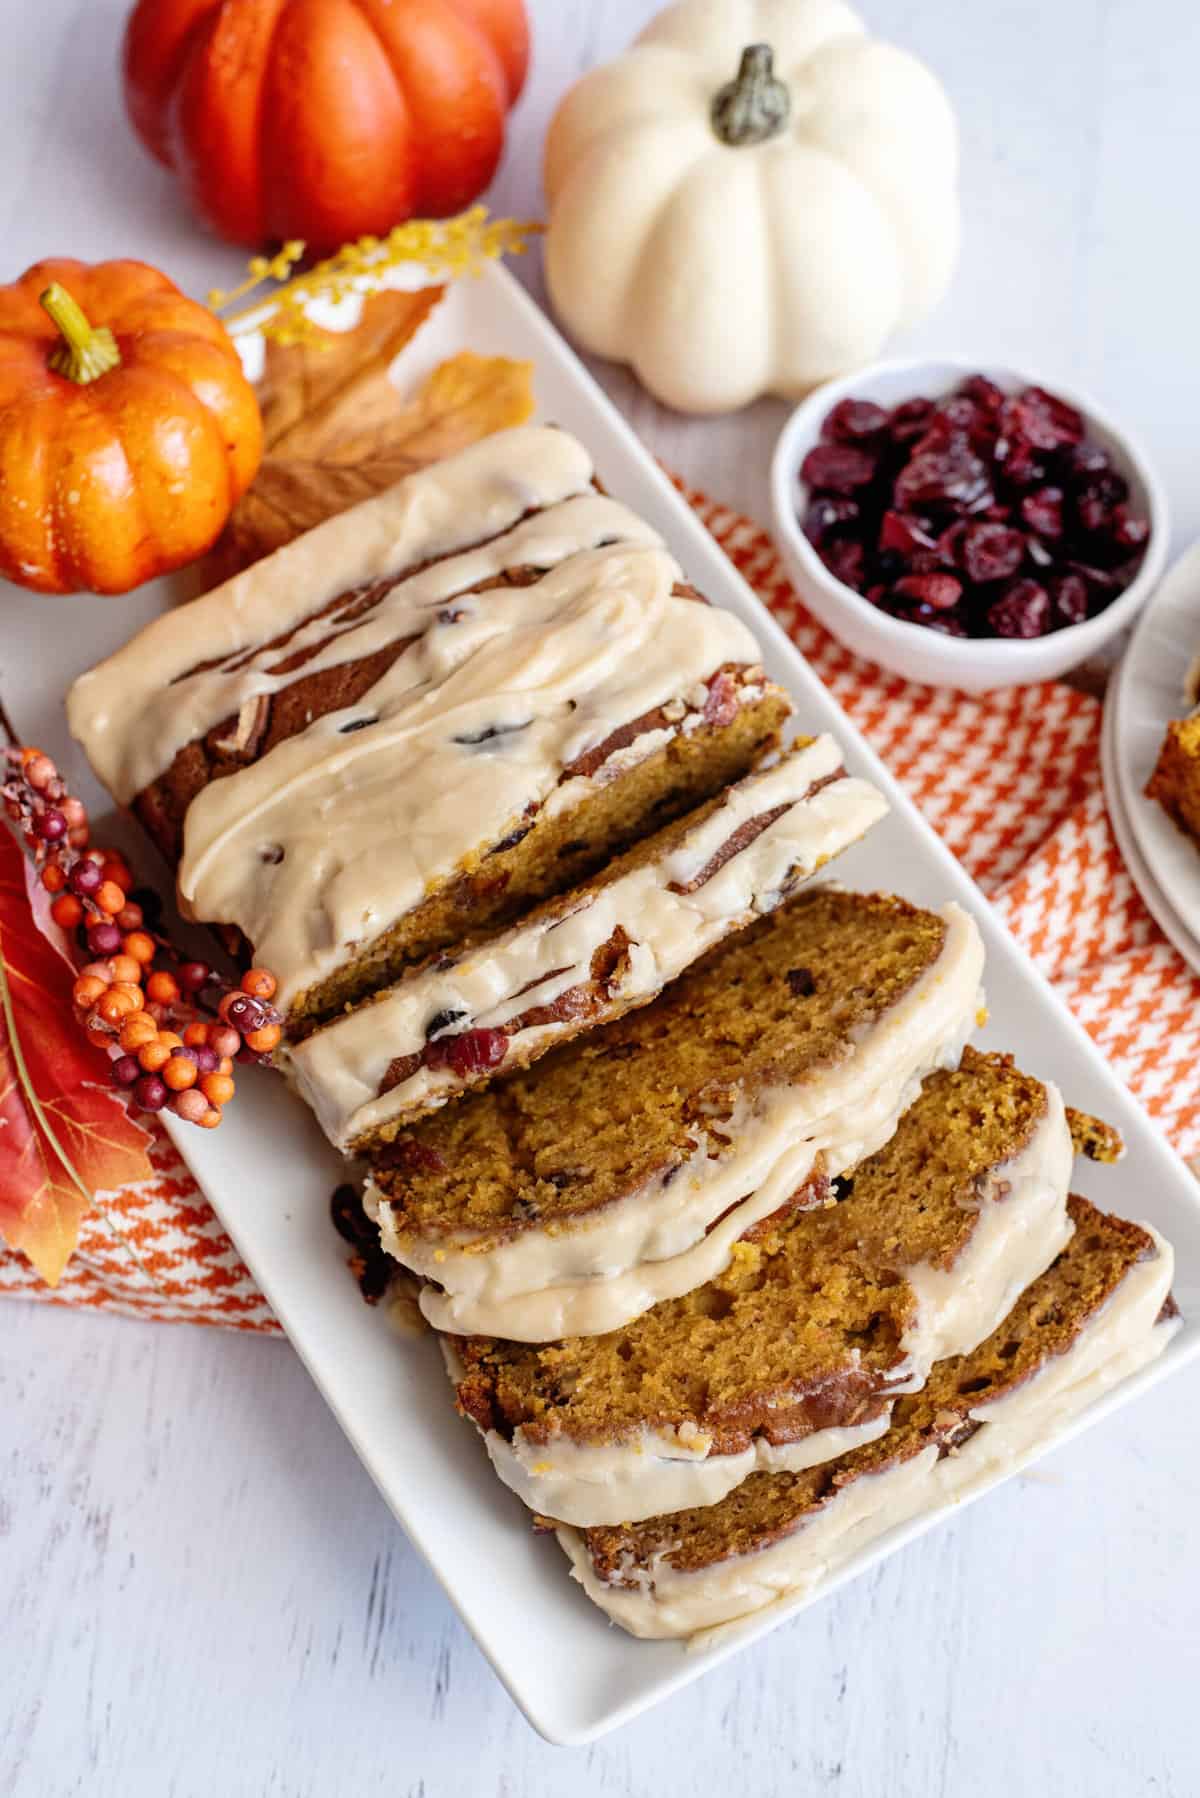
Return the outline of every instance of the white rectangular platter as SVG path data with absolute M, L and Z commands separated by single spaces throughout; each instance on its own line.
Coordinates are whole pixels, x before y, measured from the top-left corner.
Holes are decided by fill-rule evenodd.
M 813 1600 L 773 1608 L 731 1643 L 694 1655 L 671 1643 L 636 1642 L 605 1622 L 570 1579 L 555 1541 L 533 1536 L 523 1506 L 496 1481 L 475 1432 L 457 1417 L 434 1343 L 401 1339 L 360 1299 L 329 1221 L 328 1200 L 343 1168 L 282 1082 L 265 1075 L 248 1078 L 219 1132 L 176 1127 L 178 1144 L 358 1454 L 518 1705 L 543 1736 L 560 1743 L 583 1744 L 669 1695 Z M 1070 1102 L 1106 1116 L 1124 1132 L 1129 1154 L 1118 1170 L 1080 1168 L 1077 1186 L 1103 1206 L 1154 1223 L 1176 1244 L 1176 1293 L 1187 1320 L 1162 1361 L 1094 1407 L 1087 1424 L 1200 1353 L 1200 1188 L 1105 1064 L 1089 1040 L 994 918 L 984 898 L 927 826 L 551 326 L 505 270 L 491 267 L 480 279 L 460 281 L 403 355 L 401 385 L 463 346 L 534 361 L 539 416 L 572 430 L 589 446 L 604 484 L 658 528 L 698 588 L 751 623 L 763 647 L 767 669 L 796 696 L 802 729 L 836 733 L 852 769 L 873 779 L 891 800 L 890 818 L 838 866 L 839 878 L 862 888 L 883 887 L 933 907 L 955 898 L 976 915 L 987 943 L 990 1020 L 983 1046 L 1012 1050 L 1027 1069 L 1058 1082 Z M 48 599 L 5 591 L 0 687 L 21 731 L 59 758 L 77 790 L 96 796 L 79 754 L 67 744 L 61 701 L 70 678 L 121 642 L 166 600 L 150 587 L 126 600 Z M 931 1514 L 861 1554 L 823 1591 L 854 1577 L 937 1521 Z

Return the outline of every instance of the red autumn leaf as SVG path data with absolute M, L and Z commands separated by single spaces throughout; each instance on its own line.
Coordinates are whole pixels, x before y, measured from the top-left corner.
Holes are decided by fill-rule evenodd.
M 56 1285 L 77 1243 L 80 1221 L 89 1203 L 154 1177 L 146 1150 L 151 1139 L 132 1118 L 111 1085 L 107 1056 L 85 1038 L 76 1020 L 72 999 L 74 969 L 47 933 L 55 928 L 45 916 L 45 896 L 12 832 L 0 824 L 0 1233 L 12 1248 L 22 1251 L 49 1285 Z

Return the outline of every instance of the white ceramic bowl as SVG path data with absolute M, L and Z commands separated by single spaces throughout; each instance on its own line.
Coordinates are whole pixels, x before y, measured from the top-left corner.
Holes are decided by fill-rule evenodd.
M 980 361 L 948 358 L 937 360 L 894 360 L 877 363 L 817 388 L 793 411 L 781 433 L 772 462 L 771 483 L 776 532 L 798 591 L 811 612 L 851 650 L 910 680 L 973 692 L 1052 679 L 1099 652 L 1129 626 L 1159 580 L 1167 555 L 1169 527 L 1165 494 L 1139 446 L 1090 401 L 1056 379 Z M 888 408 L 918 395 L 936 399 L 953 390 L 965 376 L 980 371 L 1007 393 L 1036 384 L 1063 398 L 1084 415 L 1088 436 L 1108 451 L 1115 466 L 1129 482 L 1131 504 L 1149 519 L 1151 537 L 1136 580 L 1100 615 L 1037 639 L 959 639 L 889 616 L 829 573 L 804 534 L 799 521 L 807 507 L 808 491 L 798 474 L 806 453 L 819 440 L 821 422 L 832 407 L 847 396 L 870 399 Z

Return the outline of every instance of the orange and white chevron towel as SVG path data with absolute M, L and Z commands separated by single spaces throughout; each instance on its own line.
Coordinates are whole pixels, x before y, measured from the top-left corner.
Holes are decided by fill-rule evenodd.
M 989 898 L 1115 1067 L 1186 1159 L 1200 1154 L 1200 984 L 1148 915 L 1121 858 L 1104 807 L 1099 763 L 1100 704 L 1061 683 L 1032 686 L 974 698 L 907 684 L 852 656 L 811 619 L 791 589 L 769 536 L 749 521 L 690 491 L 688 497 L 710 530 Z M 150 1285 L 98 1217 L 85 1220 L 79 1249 L 55 1292 L 43 1286 L 22 1258 L 0 1251 L 0 1292 L 166 1320 L 188 1320 L 261 1331 L 279 1330 L 270 1310 L 168 1138 L 158 1129 L 152 1153 L 157 1180 L 118 1201 L 119 1225 L 155 1278 Z

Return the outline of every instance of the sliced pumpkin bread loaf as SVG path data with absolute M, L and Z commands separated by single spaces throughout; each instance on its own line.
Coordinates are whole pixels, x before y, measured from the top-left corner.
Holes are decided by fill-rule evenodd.
M 764 677 L 754 636 L 737 618 L 700 600 L 649 525 L 595 488 L 588 453 L 563 431 L 531 426 L 493 436 L 327 521 L 191 604 L 157 618 L 121 650 L 77 681 L 69 697 L 70 724 L 107 789 L 136 812 L 176 868 L 183 905 L 273 970 L 294 1030 L 330 1014 L 429 954 L 512 918 L 591 874 L 631 843 L 723 789 L 775 746 L 791 702 Z
M 887 1142 L 926 1074 L 955 1063 L 979 1014 L 983 951 L 974 923 L 954 906 L 936 915 L 891 897 L 811 887 L 714 950 L 651 1003 L 552 1052 L 538 1064 L 419 1121 L 374 1160 L 366 1194 L 387 1250 L 426 1280 L 421 1301 L 426 1317 L 443 1331 L 537 1341 L 603 1333 L 719 1274 L 748 1228 L 789 1203 L 812 1203 L 821 1182 L 853 1166 Z
M 808 1594 L 893 1526 L 969 1497 L 993 1478 L 1016 1469 L 1102 1393 L 1161 1353 L 1177 1324 L 1169 1293 L 1174 1259 L 1169 1245 L 1148 1228 L 1103 1214 L 1082 1198 L 1069 1200 L 1074 1234 L 1054 1263 L 1022 1294 L 998 1328 L 970 1354 L 938 1362 L 921 1391 L 897 1400 L 888 1432 L 828 1464 L 798 1472 L 755 1472 L 719 1503 L 635 1523 L 578 1530 L 559 1524 L 558 1537 L 585 1592 L 614 1620 L 638 1636 L 686 1637 Z
M 556 1045 L 647 1002 L 707 950 L 780 903 L 883 816 L 886 804 L 870 784 L 847 775 L 832 738 L 802 741 L 773 765 L 752 773 L 720 796 L 638 844 L 590 882 L 538 907 L 510 929 L 430 960 L 361 1005 L 307 1036 L 288 1055 L 289 1073 L 336 1147 L 361 1154 L 422 1114 L 505 1071 L 526 1067 Z
M 981 1055 L 967 1048 L 960 1068 L 933 1072 L 887 1144 L 828 1189 L 828 1200 L 766 1219 L 735 1244 L 730 1264 L 703 1287 L 660 1304 L 614 1333 L 537 1346 L 481 1337 L 444 1339 L 461 1410 L 482 1429 L 497 1473 L 532 1508 L 572 1524 L 619 1523 L 718 1501 L 757 1469 L 798 1469 L 827 1460 L 883 1433 L 898 1394 L 920 1387 L 935 1359 L 967 1352 L 998 1325 L 1028 1283 L 1047 1268 L 1071 1234 L 1066 1208 L 1073 1145 L 1058 1092 L 1017 1070 L 1008 1057 Z

